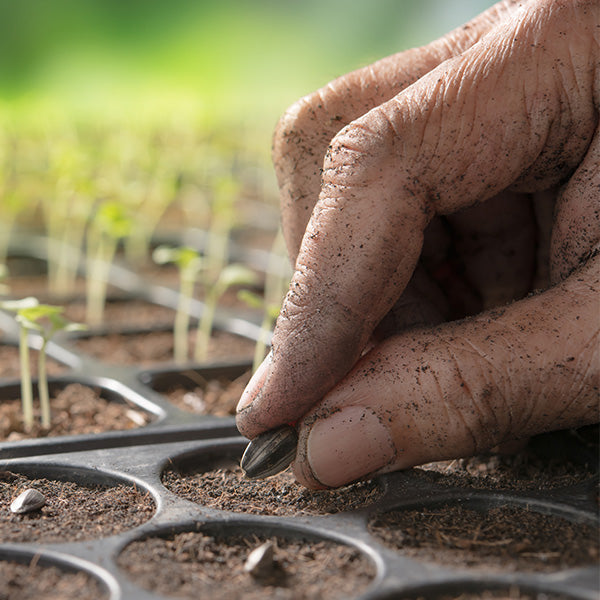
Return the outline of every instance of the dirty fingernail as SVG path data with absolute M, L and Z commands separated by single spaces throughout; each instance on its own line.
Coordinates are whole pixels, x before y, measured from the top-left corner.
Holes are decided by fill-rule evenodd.
M 392 461 L 396 453 L 395 447 L 389 431 L 381 422 L 377 415 L 370 409 L 358 406 L 350 406 L 339 411 L 324 420 L 316 422 L 309 434 L 307 442 L 307 459 L 314 475 L 322 485 L 337 487 L 360 478 L 383 467 Z
M 272 352 L 269 353 L 257 369 L 253 375 L 241 396 L 236 408 L 238 413 L 246 408 L 254 401 L 266 379 L 272 359 Z

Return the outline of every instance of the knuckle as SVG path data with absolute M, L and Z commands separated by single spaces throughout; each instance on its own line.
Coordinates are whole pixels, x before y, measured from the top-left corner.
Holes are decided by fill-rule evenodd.
M 348 185 L 360 186 L 365 184 L 375 172 L 383 171 L 389 157 L 389 139 L 385 134 L 373 129 L 361 120 L 352 123 L 345 127 L 333 138 L 326 152 L 323 167 L 323 183 L 337 182 Z
M 273 153 L 275 158 L 283 158 L 286 153 L 302 154 L 311 157 L 318 155 L 322 156 L 328 143 L 338 130 L 341 125 L 337 116 L 331 112 L 326 89 L 321 89 L 298 100 L 287 109 L 277 123 L 273 138 Z
M 442 398 L 446 411 L 471 446 L 474 453 L 486 450 L 501 442 L 511 430 L 515 419 L 509 398 L 511 392 L 504 389 L 504 382 L 510 381 L 510 374 L 504 371 L 498 363 L 494 364 L 486 353 L 468 341 L 452 339 L 446 341 L 444 350 L 445 356 L 439 372 L 444 372 L 449 381 L 440 381 L 438 389 L 442 390 Z

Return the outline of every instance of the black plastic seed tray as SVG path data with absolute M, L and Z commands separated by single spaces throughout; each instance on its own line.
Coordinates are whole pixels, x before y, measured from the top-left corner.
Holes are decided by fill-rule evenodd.
M 478 595 L 488 592 L 509 595 L 519 589 L 522 598 L 563 597 L 591 600 L 600 597 L 600 572 L 597 562 L 562 570 L 538 571 L 526 569 L 476 569 L 448 564 L 440 557 L 425 559 L 406 553 L 401 545 L 395 549 L 374 534 L 368 523 L 393 511 L 423 511 L 462 506 L 483 514 L 505 506 L 564 519 L 575 525 L 598 528 L 598 475 L 591 470 L 588 477 L 572 485 L 545 489 L 481 488 L 468 485 L 447 485 L 438 478 L 419 476 L 412 471 L 384 476 L 375 482 L 381 491 L 374 501 L 358 509 L 331 514 L 263 515 L 207 507 L 175 495 L 162 484 L 162 473 L 172 465 L 197 465 L 199 470 L 209 470 L 239 460 L 247 441 L 238 434 L 233 419 L 189 414 L 173 407 L 159 390 L 171 378 L 177 379 L 182 368 L 171 364 L 151 369 L 109 366 L 74 350 L 71 337 L 50 344 L 48 355 L 71 368 L 66 374 L 51 378 L 52 387 L 75 381 L 99 387 L 106 398 L 135 405 L 155 416 L 151 423 L 133 430 L 0 443 L 0 470 L 33 477 L 112 485 L 125 483 L 149 492 L 156 508 L 151 519 L 126 531 L 106 537 L 96 536 L 81 542 L 9 543 L 0 539 L 0 560 L 16 560 L 27 564 L 54 565 L 66 571 L 84 571 L 96 578 L 111 600 L 151 600 L 165 597 L 138 587 L 117 564 L 119 555 L 131 542 L 157 536 L 168 536 L 177 532 L 202 531 L 217 536 L 237 534 L 318 541 L 327 539 L 353 548 L 372 565 L 373 577 L 367 588 L 354 595 L 362 599 L 457 598 L 464 593 Z M 128 281 L 129 290 L 152 301 L 174 306 L 173 292 L 152 288 L 137 280 L 134 286 L 127 273 L 118 273 L 117 281 Z M 249 361 L 195 365 L 206 377 L 235 377 L 249 368 Z M 232 318 L 221 318 L 220 326 L 251 339 L 260 332 L 255 324 Z M 17 329 L 12 318 L 0 312 L 3 343 L 17 344 Z M 18 381 L 0 381 L 0 394 L 14 394 Z M 562 453 L 567 450 L 556 447 L 553 451 Z M 581 458 L 580 448 L 574 453 Z
M 508 490 L 494 493 L 484 490 L 446 487 L 417 480 L 409 474 L 395 474 L 382 478 L 383 495 L 371 505 L 357 511 L 327 515 L 283 517 L 243 514 L 206 508 L 175 496 L 161 484 L 161 474 L 168 466 L 181 460 L 196 460 L 207 469 L 222 456 L 235 457 L 241 454 L 246 441 L 238 437 L 210 438 L 163 443 L 158 435 L 156 443 L 135 446 L 135 437 L 125 433 L 121 439 L 126 448 L 104 448 L 0 461 L 0 469 L 21 473 L 29 476 L 109 483 L 128 482 L 150 493 L 156 505 L 155 515 L 142 525 L 118 535 L 76 543 L 0 544 L 0 559 L 31 560 L 34 555 L 45 564 L 53 564 L 70 569 L 83 569 L 98 579 L 110 593 L 110 599 L 148 599 L 161 597 L 138 588 L 116 564 L 117 556 L 128 543 L 147 537 L 201 529 L 214 534 L 273 535 L 314 540 L 331 540 L 354 547 L 374 565 L 376 574 L 370 586 L 359 598 L 393 598 L 436 597 L 442 594 L 507 590 L 518 588 L 522 594 L 562 594 L 567 597 L 593 599 L 598 598 L 598 568 L 591 567 L 541 574 L 521 572 L 501 573 L 475 573 L 411 559 L 385 546 L 368 532 L 367 523 L 373 515 L 393 509 L 425 508 L 446 505 L 468 506 L 483 511 L 499 506 L 519 506 L 535 512 L 558 515 L 573 521 L 597 525 L 597 507 L 594 501 L 595 485 L 593 481 L 570 488 L 551 491 L 522 493 Z

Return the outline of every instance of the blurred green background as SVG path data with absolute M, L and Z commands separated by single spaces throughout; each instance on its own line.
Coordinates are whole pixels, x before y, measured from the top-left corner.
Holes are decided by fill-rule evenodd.
M 0 108 L 4 111 L 22 110 L 39 113 L 50 105 L 54 110 L 81 111 L 98 115 L 111 111 L 124 114 L 146 112 L 163 116 L 201 113 L 208 122 L 242 122 L 266 142 L 279 115 L 290 103 L 338 75 L 396 51 L 427 42 L 464 22 L 492 4 L 490 0 L 449 1 L 435 0 L 170 0 L 0 0 Z

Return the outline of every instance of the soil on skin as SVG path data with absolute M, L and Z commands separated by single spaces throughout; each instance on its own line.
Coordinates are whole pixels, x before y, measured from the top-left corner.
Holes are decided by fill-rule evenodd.
M 210 598 L 214 600 L 264 600 L 271 597 L 279 600 L 306 599 L 344 599 L 353 598 L 363 593 L 376 574 L 373 565 L 355 549 L 327 541 L 314 541 L 287 539 L 279 537 L 237 536 L 218 538 L 199 532 L 184 532 L 168 538 L 151 538 L 129 544 L 119 557 L 118 563 L 138 585 L 157 593 L 180 598 Z M 268 539 L 275 544 L 274 564 L 267 576 L 254 577 L 243 569 L 249 553 Z
M 360 482 L 340 489 L 316 491 L 307 489 L 296 482 L 291 472 L 287 471 L 263 480 L 253 480 L 246 478 L 238 465 L 196 473 L 190 472 L 181 474 L 173 470 L 168 470 L 163 473 L 163 484 L 176 495 L 206 507 L 229 511 L 265 515 L 291 516 L 296 515 L 323 515 L 360 509 L 372 503 L 382 495 L 382 488 L 374 481 Z
M 484 511 L 455 505 L 445 505 L 437 507 L 393 511 L 375 516 L 369 523 L 369 531 L 386 545 L 409 557 L 442 564 L 450 567 L 483 570 L 488 572 L 513 571 L 553 572 L 558 570 L 596 564 L 599 557 L 598 528 L 586 523 L 576 523 L 557 516 L 543 514 L 515 506 L 501 506 Z
M 0 471 L 0 540 L 7 543 L 71 542 L 94 539 L 116 534 L 140 525 L 149 519 L 155 511 L 154 501 L 149 494 L 132 486 L 122 485 L 112 486 L 85 484 L 41 478 L 29 478 L 21 474 L 8 471 Z M 10 503 L 27 488 L 35 488 L 46 497 L 46 505 L 34 512 L 23 514 L 13 514 L 10 510 Z
M 25 430 L 22 418 L 21 398 L 5 399 L 0 402 L 0 440 L 11 441 L 40 437 L 50 437 L 73 434 L 91 434 L 105 431 L 126 430 L 144 426 L 152 420 L 153 415 L 131 405 L 115 401 L 110 401 L 102 397 L 97 389 L 75 383 L 68 385 L 51 398 L 51 428 L 44 428 L 40 423 L 39 406 L 36 400 L 34 413 L 35 423 L 32 429 Z
M 73 341 L 73 345 L 82 352 L 92 356 L 108 364 L 131 365 L 142 367 L 147 367 L 173 362 L 173 335 L 171 331 L 157 331 L 140 333 L 115 333 L 78 338 Z M 251 340 L 220 331 L 216 331 L 210 340 L 208 352 L 211 361 L 222 359 L 251 358 L 255 343 Z M 195 334 L 193 330 L 190 334 L 190 355 L 192 355 L 195 341 Z
M 0 561 L 0 599 L 5 600 L 65 600 L 103 600 L 108 598 L 109 594 L 94 577 L 82 571 L 72 572 L 53 566 L 44 566 L 37 564 L 37 557 L 34 557 L 28 565 L 10 561 Z
M 164 392 L 170 403 L 184 411 L 196 414 L 208 414 L 222 417 L 235 415 L 238 401 L 252 374 L 251 369 L 232 381 L 225 378 L 221 379 L 204 379 L 200 373 L 192 370 L 189 372 L 190 382 L 189 386 L 178 385 L 170 387 Z

